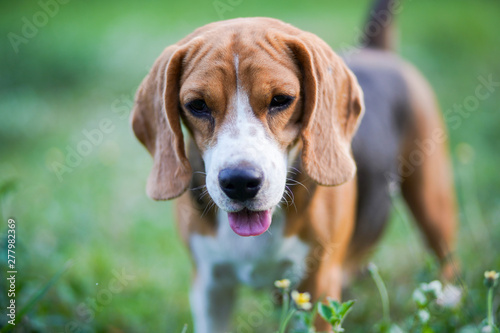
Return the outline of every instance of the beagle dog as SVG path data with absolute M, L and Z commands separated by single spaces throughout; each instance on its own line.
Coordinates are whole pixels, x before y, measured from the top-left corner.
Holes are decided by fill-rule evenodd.
M 196 265 L 191 294 L 191 303 L 196 332 L 222 332 L 227 330 L 237 285 L 269 288 L 276 279 L 289 278 L 300 291 L 309 291 L 314 301 L 325 296 L 340 299 L 343 276 L 360 264 L 383 231 L 391 206 L 389 185 L 399 187 L 428 243 L 442 264 L 443 275 L 449 279 L 454 274 L 448 256 L 453 252 L 456 220 L 455 201 L 445 130 L 432 90 L 417 70 L 387 49 L 390 27 L 384 25 L 377 36 L 364 36 L 364 47 L 349 55 L 345 61 L 317 36 L 272 18 L 241 18 L 207 24 L 163 51 L 138 89 L 131 119 L 133 132 L 153 157 L 153 166 L 147 182 L 147 194 L 157 201 L 177 198 L 178 227 Z M 380 0 L 376 10 L 388 10 L 391 0 Z M 318 323 L 318 330 L 326 329 L 323 324 Z

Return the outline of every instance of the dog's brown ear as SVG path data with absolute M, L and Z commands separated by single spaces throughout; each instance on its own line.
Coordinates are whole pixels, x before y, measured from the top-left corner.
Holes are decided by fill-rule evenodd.
M 185 49 L 175 45 L 165 49 L 141 84 L 136 94 L 135 103 L 132 111 L 131 120 L 133 131 L 141 143 L 148 149 L 154 160 L 154 164 L 147 183 L 147 195 L 156 200 L 168 200 L 179 196 L 185 191 L 189 184 L 192 173 L 190 164 L 186 156 L 180 120 L 179 101 L 179 89 L 183 55 Z
M 342 59 L 334 53 L 328 45 L 319 38 L 311 34 L 303 34 L 290 40 L 288 45 L 299 63 L 303 74 L 303 95 L 302 138 L 303 144 L 302 161 L 304 169 L 313 180 L 322 185 L 339 185 L 353 178 L 356 171 L 356 166 L 351 151 L 351 142 L 364 112 L 364 105 L 363 94 L 355 76 L 347 67 Z

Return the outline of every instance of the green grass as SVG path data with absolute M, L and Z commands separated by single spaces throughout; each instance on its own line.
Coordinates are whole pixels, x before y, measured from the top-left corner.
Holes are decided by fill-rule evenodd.
M 58 12 L 16 55 L 6 37 L 0 43 L 0 184 L 13 179 L 16 183 L 15 189 L 2 195 L 0 232 L 3 252 L 8 217 L 15 217 L 18 227 L 16 255 L 18 269 L 17 300 L 19 307 L 26 303 L 71 259 L 73 265 L 29 312 L 22 324 L 40 332 L 61 332 L 73 322 L 81 322 L 96 331 L 149 332 L 180 332 L 186 322 L 192 328 L 187 294 L 192 271 L 189 256 L 178 236 L 171 203 L 153 202 L 145 196 L 145 182 L 152 163 L 149 156 L 133 136 L 127 119 L 120 111 L 129 109 L 134 91 L 162 49 L 175 42 L 200 25 L 220 19 L 211 1 L 187 2 L 152 1 L 147 3 L 114 1 L 73 1 L 61 6 Z M 444 111 L 474 93 L 479 75 L 493 75 L 495 81 L 500 81 L 500 36 L 498 32 L 499 3 L 495 1 L 439 0 L 403 1 L 404 9 L 398 20 L 401 38 L 400 53 L 418 67 L 433 85 Z M 481 274 L 485 269 L 500 269 L 500 177 L 498 173 L 500 134 L 499 92 L 495 91 L 459 128 L 450 131 L 460 209 L 460 228 L 458 255 L 462 261 L 463 281 L 470 291 L 463 315 L 465 321 L 479 323 L 486 312 Z M 388 289 L 392 319 L 399 322 L 414 311 L 411 294 L 418 283 L 436 278 L 436 266 L 412 223 L 395 211 L 389 228 L 374 254 L 373 261 L 377 263 Z M 279 18 L 317 34 L 334 47 L 354 43 L 355 28 L 360 27 L 369 1 L 320 1 L 309 3 L 297 1 L 260 1 L 244 1 L 223 15 L 224 19 L 242 16 L 269 16 Z M 381 319 L 378 292 L 368 276 L 354 282 L 346 297 L 358 300 L 345 323 L 348 332 L 366 332 Z M 52 162 L 65 160 L 67 146 L 74 148 L 84 137 L 81 130 L 94 130 L 107 117 L 115 127 L 71 173 L 66 173 L 60 183 L 51 168 Z M 0 12 L 0 33 L 4 37 L 10 32 L 20 33 L 24 17 L 30 18 L 41 8 L 34 2 L 6 2 Z M 123 270 L 134 276 L 133 280 L 107 304 L 90 316 L 88 310 L 90 300 L 103 292 L 113 278 L 113 270 Z M 248 313 L 257 311 L 268 294 L 243 288 L 234 320 L 236 327 L 246 321 Z M 464 141 L 474 149 L 474 160 L 465 166 L 455 158 L 456 146 Z M 265 312 L 260 332 L 272 332 L 277 326 L 278 314 Z M 2 278 L 0 300 L 2 309 L 7 301 Z

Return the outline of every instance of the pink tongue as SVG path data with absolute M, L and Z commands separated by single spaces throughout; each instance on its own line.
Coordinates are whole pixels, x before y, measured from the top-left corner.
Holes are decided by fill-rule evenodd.
M 246 208 L 236 213 L 228 213 L 228 217 L 230 226 L 235 233 L 241 236 L 256 236 L 260 235 L 266 231 L 269 227 L 271 223 L 271 210 L 263 211 L 251 211 Z

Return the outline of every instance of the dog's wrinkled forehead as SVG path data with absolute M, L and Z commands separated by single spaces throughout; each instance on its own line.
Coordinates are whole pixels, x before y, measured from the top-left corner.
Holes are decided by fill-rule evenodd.
M 246 99 L 256 119 L 260 119 L 262 123 L 266 123 L 266 127 L 271 135 L 275 127 L 267 123 L 268 107 L 272 97 L 279 94 L 296 97 L 300 96 L 300 84 L 301 74 L 299 67 L 285 44 L 276 41 L 276 34 L 258 29 L 254 26 L 245 26 L 232 29 L 222 29 L 208 30 L 204 33 L 200 33 L 195 39 L 183 60 L 183 71 L 180 81 L 180 103 L 183 105 L 195 99 L 202 99 L 209 105 L 213 119 L 212 134 L 216 134 L 224 123 L 232 121 L 237 108 L 237 102 L 242 100 L 235 96 Z M 217 139 L 217 135 L 208 135 L 208 133 L 196 133 L 202 126 L 196 126 L 197 120 L 191 118 L 191 129 L 195 138 L 202 137 L 205 145 L 213 145 Z M 273 117 L 273 121 L 280 121 L 287 122 L 289 117 Z M 288 139 L 275 138 L 279 141 L 288 143 Z M 199 148 L 204 149 L 203 143 Z

